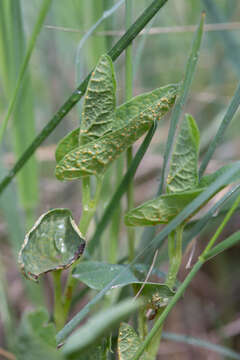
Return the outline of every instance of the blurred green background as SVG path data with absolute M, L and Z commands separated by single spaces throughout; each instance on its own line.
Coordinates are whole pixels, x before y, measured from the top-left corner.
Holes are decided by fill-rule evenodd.
M 234 92 L 240 77 L 240 0 L 169 0 L 133 44 L 134 96 L 166 84 L 179 82 L 182 78 L 194 31 L 202 10 L 207 13 L 204 38 L 196 73 L 185 112 L 191 113 L 196 119 L 201 132 L 201 148 L 203 154 L 216 132 L 225 110 Z M 35 46 L 21 90 L 0 149 L 1 153 L 0 168 L 2 178 L 56 111 L 96 63 L 101 54 L 107 52 L 119 38 L 125 27 L 124 3 L 109 17 L 102 22 L 83 44 L 83 36 L 103 15 L 105 11 L 116 5 L 120 1 L 108 0 L 53 0 Z M 81 215 L 81 195 L 79 182 L 59 183 L 54 176 L 55 162 L 54 153 L 57 142 L 69 131 L 79 126 L 81 103 L 67 115 L 56 129 L 48 138 L 0 198 L 0 300 L 0 347 L 7 347 L 11 341 L 9 335 L 22 312 L 34 304 L 45 303 L 37 285 L 30 286 L 19 274 L 16 263 L 16 255 L 23 241 L 25 232 L 31 227 L 39 215 L 53 207 L 69 207 L 77 220 Z M 213 263 L 209 263 L 198 275 L 187 295 L 170 316 L 167 326 L 168 330 L 200 337 L 230 346 L 240 352 L 240 279 L 239 248 L 228 251 Z M 41 5 L 40 0 L 1 0 L 0 7 L 0 104 L 1 122 L 4 117 L 10 97 L 16 84 L 16 78 Z M 167 120 L 161 124 L 154 138 L 153 143 L 137 173 L 135 184 L 135 203 L 140 203 L 152 197 L 158 186 L 163 151 L 169 124 Z M 208 169 L 215 170 L 225 163 L 239 159 L 240 147 L 238 112 L 221 142 Z M 161 350 L 164 359 L 222 359 L 219 355 L 200 349 L 164 342 Z M 124 102 L 124 53 L 115 63 L 118 86 L 118 104 Z M 134 20 L 152 0 L 132 0 Z M 109 199 L 109 189 L 114 190 L 114 168 L 106 184 L 106 192 L 103 196 L 103 207 Z M 226 231 L 226 235 L 239 227 L 239 214 L 235 215 Z M 212 222 L 199 240 L 200 245 L 216 228 Z M 46 293 L 50 286 L 47 279 L 43 285 Z M 51 309 L 51 295 L 47 294 L 48 305 Z M 182 276 L 187 272 L 183 265 Z M 124 244 L 120 255 L 124 255 Z M 121 236 L 125 237 L 124 227 Z

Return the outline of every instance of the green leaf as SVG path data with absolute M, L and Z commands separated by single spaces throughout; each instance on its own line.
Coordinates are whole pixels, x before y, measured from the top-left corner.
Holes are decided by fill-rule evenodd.
M 111 130 L 116 130 L 122 127 L 127 124 L 130 120 L 139 115 L 141 111 L 145 110 L 147 106 L 151 105 L 155 101 L 162 97 L 166 95 L 166 87 L 161 87 L 151 92 L 145 93 L 135 97 L 129 101 L 117 107 L 116 111 L 115 120 L 112 124 L 113 129 Z M 57 147 L 55 156 L 58 163 L 65 155 L 79 146 L 79 136 L 80 128 L 77 128 L 65 136 L 59 143 Z M 172 85 L 168 85 L 170 91 Z
M 92 73 L 87 89 L 85 98 L 84 98 L 82 118 L 80 129 L 79 145 L 82 145 L 95 140 L 112 130 L 112 122 L 114 122 L 116 101 L 115 97 L 116 85 L 114 70 L 111 58 L 107 55 L 102 55 L 95 69 Z
M 145 226 L 156 225 L 162 223 L 168 223 L 182 211 L 188 204 L 205 190 L 203 187 L 199 189 L 193 190 L 180 193 L 170 194 L 165 194 L 146 202 L 138 207 L 131 210 L 125 214 L 124 221 L 127 226 Z
M 174 292 L 166 285 L 158 283 L 154 283 L 139 281 L 135 275 L 130 270 L 127 265 L 109 264 L 100 262 L 90 261 L 86 261 L 81 263 L 75 268 L 73 273 L 73 277 L 82 282 L 91 288 L 97 290 L 101 290 L 105 288 L 108 284 L 112 284 L 110 288 L 122 287 L 132 284 L 136 292 L 138 292 L 142 286 L 141 295 L 146 298 L 147 302 L 152 304 L 155 308 L 155 304 L 160 307 L 161 306 L 166 305 L 168 298 L 174 295 Z
M 60 162 L 63 157 L 68 153 L 79 146 L 79 134 L 80 128 L 77 128 L 69 133 L 58 143 L 55 154 L 56 161 L 57 163 Z
M 72 217 L 71 212 L 67 209 L 53 209 L 40 217 L 33 227 L 28 233 L 25 238 L 23 245 L 19 254 L 19 262 L 21 269 L 25 276 L 33 280 L 37 280 L 40 275 L 49 271 L 69 268 L 68 267 L 72 264 L 80 257 L 84 250 L 85 242 L 79 230 Z
M 116 111 L 116 120 L 113 124 L 113 130 L 116 130 L 125 126 L 126 124 L 137 116 L 139 116 L 141 112 L 146 110 L 150 106 L 161 99 L 163 101 L 164 97 L 168 98 L 171 93 L 178 90 L 179 86 L 178 84 L 168 85 L 154 90 L 150 92 L 139 95 L 135 97 L 123 104 L 118 107 Z
M 120 330 L 119 328 L 118 345 L 118 352 L 119 360 L 130 360 L 133 356 L 139 347 L 141 343 L 141 341 L 137 334 L 133 328 L 133 327 L 126 323 L 121 323 Z M 147 355 L 143 354 L 140 358 L 140 360 L 148 360 Z
M 127 299 L 120 303 L 109 308 L 104 310 L 90 318 L 83 326 L 72 334 L 67 340 L 63 348 L 64 355 L 68 355 L 80 350 L 84 351 L 85 350 L 89 349 L 92 345 L 97 343 L 101 337 L 106 336 L 109 331 L 114 327 L 122 320 L 130 315 L 138 309 L 140 305 L 139 301 L 134 301 L 131 299 Z
M 85 261 L 79 264 L 78 264 L 73 273 L 73 277 L 84 283 L 91 288 L 97 290 L 102 290 L 109 282 L 113 281 L 112 287 L 123 286 L 139 281 L 130 270 L 131 269 L 127 269 L 125 265 L 109 264 L 101 262 L 93 261 Z M 117 279 L 114 281 L 115 277 Z
M 31 312 L 24 314 L 24 315 L 19 328 L 17 341 L 15 349 L 18 360 L 42 360 L 43 358 L 46 360 L 59 360 L 63 359 L 60 352 L 56 348 L 56 339 L 55 341 L 56 332 L 54 324 L 48 322 L 48 315 L 46 309 L 41 308 Z
M 173 193 L 187 191 L 196 188 L 198 185 L 198 167 L 197 169 L 198 162 L 199 140 L 199 131 L 196 123 L 192 116 L 186 115 L 181 125 L 180 129 L 172 156 L 170 164 L 170 168 L 167 180 L 167 191 Z
M 60 180 L 68 180 L 77 179 L 80 177 L 92 175 L 99 175 L 105 172 L 108 166 L 124 151 L 145 133 L 151 127 L 155 120 L 160 119 L 171 107 L 174 103 L 177 92 L 177 85 L 170 85 L 165 87 L 165 96 L 150 104 L 139 114 L 126 123 L 126 125 L 104 136 L 97 140 L 75 149 L 66 155 L 56 166 L 56 177 Z
M 148 283 L 140 282 L 136 282 L 138 283 L 133 283 L 133 287 L 135 288 L 136 293 L 137 293 L 141 290 L 140 295 L 144 297 L 146 302 L 154 309 L 158 309 L 167 305 L 170 298 L 175 294 L 167 285 L 159 283 L 147 282 Z

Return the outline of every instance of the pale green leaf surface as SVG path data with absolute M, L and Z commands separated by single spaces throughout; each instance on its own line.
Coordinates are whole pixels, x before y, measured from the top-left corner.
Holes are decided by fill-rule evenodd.
M 165 194 L 146 202 L 138 207 L 131 210 L 125 214 L 124 221 L 127 226 L 147 226 L 156 225 L 162 223 L 168 223 L 176 216 L 193 200 L 205 190 L 204 188 L 178 193 Z
M 172 94 L 178 92 L 179 84 L 171 84 L 166 86 L 156 89 L 150 92 L 139 95 L 135 97 L 123 104 L 118 107 L 116 111 L 116 120 L 113 124 L 113 130 L 123 127 L 130 121 L 140 114 L 141 112 L 146 110 L 150 106 L 155 103 L 159 101 L 163 101 L 164 97 L 168 98 L 168 102 L 170 97 L 171 99 Z
M 121 323 L 120 330 L 119 328 L 118 345 L 118 352 L 119 360 L 130 360 L 136 352 L 139 347 L 141 343 L 140 339 L 135 331 L 132 326 L 126 323 Z M 140 360 L 148 360 L 147 355 L 143 354 L 140 358 Z
M 113 65 L 111 58 L 107 55 L 102 55 L 95 69 L 92 73 L 91 77 L 89 81 L 83 105 L 83 109 L 80 130 L 79 144 L 82 145 L 97 139 L 112 130 L 112 122 L 114 122 L 116 102 L 115 94 L 116 90 L 116 84 Z
M 61 139 L 57 146 L 55 154 L 56 161 L 57 163 L 68 153 L 79 146 L 79 134 L 80 128 L 76 128 L 76 129 L 67 134 L 63 139 Z
M 67 209 L 54 209 L 42 215 L 38 220 L 30 231 L 26 235 L 23 245 L 19 254 L 19 264 L 24 275 L 33 280 L 37 280 L 38 276 L 46 272 L 61 269 L 66 269 L 80 257 L 84 250 L 85 242 L 79 230 L 72 217 L 71 212 Z
M 132 299 L 127 299 L 122 302 L 115 305 L 104 310 L 90 318 L 82 327 L 74 332 L 67 340 L 63 348 L 63 353 L 67 355 L 75 352 L 81 350 L 83 351 L 90 347 L 98 341 L 102 336 L 106 336 L 108 332 L 120 322 L 137 310 L 141 304 L 137 301 L 133 301 Z
M 192 116 L 186 115 L 181 125 L 179 133 L 177 137 L 175 147 L 172 156 L 170 164 L 170 168 L 169 173 L 167 179 L 167 191 L 173 193 L 187 191 L 196 188 L 198 185 L 198 162 L 199 140 L 199 131 L 196 123 Z
M 120 286 L 124 286 L 138 281 L 138 280 L 130 270 L 125 268 L 127 267 L 123 265 L 114 264 L 110 264 L 101 262 L 93 261 L 86 261 L 77 265 L 73 273 L 73 277 L 84 283 L 91 288 L 97 290 L 102 290 L 108 283 L 113 282 L 112 287 Z M 113 281 L 115 278 L 116 278 L 116 281 Z
M 123 127 L 130 121 L 140 114 L 140 112 L 144 110 L 155 101 L 156 101 L 162 97 L 166 96 L 166 90 L 172 91 L 174 85 L 167 85 L 169 86 L 162 87 L 151 92 L 142 94 L 133 98 L 129 101 L 123 104 L 116 108 L 115 120 L 112 124 L 113 128 L 112 130 L 114 131 Z M 80 128 L 76 128 L 64 137 L 59 143 L 56 150 L 56 161 L 58 162 L 68 153 L 73 150 L 77 148 L 79 144 L 79 136 Z M 178 89 L 178 85 L 175 85 L 176 90 Z
M 56 332 L 54 324 L 48 322 L 48 315 L 46 309 L 41 308 L 31 312 L 27 313 L 23 316 L 18 333 L 17 344 L 16 342 L 15 352 L 18 360 L 42 360 L 43 358 L 46 360 L 59 360 L 63 359 L 61 354 L 56 348 Z
M 168 299 L 174 295 L 174 292 L 167 285 L 159 283 L 147 282 L 148 283 L 142 282 L 136 282 L 132 284 L 136 291 L 137 294 L 140 289 L 142 289 L 140 293 L 145 299 L 152 307 L 157 308 L 164 306 L 166 306 L 168 302 Z
M 99 175 L 105 172 L 108 166 L 124 151 L 143 135 L 152 125 L 154 121 L 158 120 L 164 116 L 174 103 L 176 97 L 177 91 L 176 85 L 172 85 L 171 88 L 165 87 L 166 91 L 165 95 L 150 105 L 142 112 L 132 119 L 123 127 L 104 136 L 97 140 L 75 149 L 66 155 L 56 166 L 56 177 L 60 180 L 71 180 L 90 175 Z

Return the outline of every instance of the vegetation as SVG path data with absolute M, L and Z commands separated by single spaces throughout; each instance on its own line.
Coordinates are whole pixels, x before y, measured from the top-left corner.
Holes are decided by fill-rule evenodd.
M 234 15 L 226 0 L 219 6 L 212 0 L 202 0 L 207 12 L 202 12 L 200 4 L 188 4 L 182 0 L 182 15 L 187 23 L 199 20 L 193 34 L 177 35 L 172 43 L 166 38 L 161 45 L 167 55 L 161 56 L 154 43 L 146 40 L 154 29 L 163 30 L 155 25 L 160 13 L 161 24 L 174 26 L 174 11 L 180 11 L 177 5 L 165 0 L 142 1 L 137 4 L 130 0 L 122 1 L 107 0 L 76 3 L 72 0 L 67 10 L 57 3 L 45 0 L 38 7 L 38 12 L 24 1 L 15 6 L 14 0 L 3 0 L 1 4 L 0 43 L 3 55 L 0 65 L 5 100 L 0 103 L 3 117 L 0 133 L 3 160 L 1 164 L 3 176 L 0 182 L 0 206 L 9 231 L 1 243 L 0 296 L 1 330 L 4 336 L 0 343 L 0 355 L 7 359 L 89 359 L 152 360 L 160 358 L 166 339 L 197 347 L 189 358 L 207 349 L 220 357 L 239 359 L 238 344 L 230 341 L 217 345 L 200 337 L 163 331 L 169 323 L 178 324 L 171 311 L 179 311 L 179 301 L 190 304 L 189 311 L 183 316 L 190 316 L 197 302 L 190 292 L 190 284 L 198 284 L 198 275 L 213 270 L 215 282 L 224 287 L 224 297 L 230 297 L 230 289 L 221 277 L 230 273 L 237 276 L 237 260 L 233 257 L 229 262 L 228 254 L 232 247 L 237 248 L 240 237 L 238 226 L 230 228 L 240 201 L 239 189 L 240 169 L 237 153 L 231 156 L 231 161 L 215 164 L 214 156 L 228 140 L 234 143 L 236 136 L 233 130 L 239 128 L 233 120 L 240 102 L 240 85 L 236 90 L 225 111 L 221 110 L 221 94 L 206 90 L 204 106 L 194 92 L 201 94 L 202 88 L 213 86 L 218 90 L 226 83 L 229 87 L 227 95 L 233 92 L 232 83 L 238 57 L 236 38 L 232 32 L 224 33 L 222 46 L 230 53 L 210 70 L 209 60 L 199 68 L 198 61 L 202 53 L 208 57 L 211 41 L 201 49 L 206 13 L 216 22 L 225 15 L 230 18 Z M 140 196 L 135 172 L 144 171 L 149 154 L 163 161 L 158 175 L 154 168 L 145 175 L 160 180 L 156 190 Z M 73 88 L 71 74 L 67 72 L 74 60 L 63 56 L 71 51 L 77 48 L 75 63 L 76 88 L 36 137 L 34 129 L 39 127 L 36 110 L 45 117 L 58 102 L 57 98 Z M 125 22 L 126 30 L 114 46 L 110 36 L 117 10 Z M 216 333 L 221 332 L 225 324 L 235 317 L 234 308 L 227 308 L 226 314 L 216 316 L 213 328 Z M 4 162 L 10 150 L 17 156 L 15 165 L 6 172 Z M 25 46 L 25 23 L 33 18 L 33 13 L 35 17 L 32 33 Z M 11 294 L 11 279 L 14 275 L 17 279 L 22 297 Z M 63 24 L 66 18 L 81 31 L 89 30 L 83 36 Z M 32 75 L 31 65 L 40 66 L 39 75 Z M 59 19 L 63 27 L 44 25 Z M 125 51 L 125 63 L 113 63 Z M 179 53 L 179 60 L 174 63 L 167 56 Z M 179 44 L 180 35 L 187 46 L 184 52 Z M 35 54 L 39 44 L 44 48 L 39 55 Z M 55 129 L 68 114 L 69 120 Z M 16 262 L 23 275 L 14 271 Z M 67 63 L 61 69 L 59 59 L 63 59 Z M 208 293 L 210 284 L 206 281 L 204 291 Z M 41 160 L 45 148 L 48 160 Z M 177 349 L 173 347 L 173 353 L 181 359 Z M 59 58 L 51 51 L 58 48 Z M 137 10 L 140 14 L 134 21 L 133 16 Z M 48 138 L 48 145 L 39 146 Z M 122 85 L 121 74 L 126 78 Z M 46 53 L 52 58 L 46 61 Z M 54 169 L 56 178 L 51 177 Z M 217 53 L 215 61 L 220 61 Z

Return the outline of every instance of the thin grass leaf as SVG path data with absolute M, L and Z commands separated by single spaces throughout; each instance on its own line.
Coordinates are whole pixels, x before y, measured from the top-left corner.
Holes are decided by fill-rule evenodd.
M 239 242 L 240 240 L 240 231 L 237 231 L 226 239 L 222 241 L 217 245 L 211 249 L 208 253 L 206 257 L 207 260 L 209 260 L 216 256 L 222 252 L 233 246 Z
M 224 117 L 214 138 L 211 142 L 205 155 L 202 161 L 199 171 L 199 177 L 201 178 L 208 165 L 208 164 L 212 157 L 216 149 L 220 142 L 223 137 L 226 130 L 234 116 L 240 104 L 240 82 L 235 93 L 229 105 Z
M 203 32 L 203 28 L 205 16 L 203 12 L 196 32 L 194 38 L 191 51 L 186 67 L 183 81 L 179 93 L 179 97 L 173 110 L 170 125 L 166 146 L 164 154 L 164 160 L 162 169 L 160 182 L 158 190 L 157 195 L 160 195 L 163 191 L 166 170 L 172 147 L 178 123 L 180 118 L 183 107 L 185 105 L 187 98 L 193 79 L 198 59 L 199 53 Z
M 0 3 L 1 16 L 5 18 L 5 23 L 0 22 L 0 38 L 7 37 L 7 43 L 0 41 L 7 46 L 2 53 L 2 57 L 6 59 L 0 63 L 2 73 L 5 72 L 8 74 L 3 85 L 6 99 L 10 98 L 14 91 L 16 84 L 16 78 L 25 55 L 25 41 L 24 30 L 22 20 L 20 3 L 12 0 L 8 1 L 4 0 Z M 11 134 L 14 152 L 18 157 L 22 153 L 26 145 L 29 144 L 35 132 L 33 98 L 33 94 L 29 75 L 26 69 L 22 85 L 16 101 L 15 111 L 10 136 Z M 38 187 L 37 164 L 36 159 L 32 158 L 30 162 L 18 178 L 18 184 L 21 202 L 26 212 L 28 225 L 30 225 L 34 207 L 35 207 L 38 199 Z
M 123 4 L 125 0 L 120 0 L 110 8 L 108 10 L 104 11 L 102 16 L 100 17 L 99 18 L 96 23 L 91 26 L 91 27 L 82 38 L 79 43 L 77 49 L 76 57 L 75 61 L 76 69 L 79 69 L 79 65 L 81 64 L 81 59 L 82 55 L 81 53 L 84 45 L 89 37 L 91 36 L 101 23 L 116 12 L 117 9 Z M 79 76 L 76 77 L 79 79 Z
M 217 31 L 215 36 L 217 37 L 218 36 L 221 43 L 225 48 L 225 52 L 224 53 L 226 57 L 228 57 L 234 66 L 236 72 L 240 75 L 240 70 L 239 66 L 240 60 L 240 54 L 238 42 L 233 33 L 229 31 Z M 202 0 L 203 3 L 207 11 L 207 14 L 210 15 L 211 19 L 213 23 L 224 23 L 228 22 L 228 21 L 220 11 L 218 7 L 216 5 L 217 2 L 213 0 Z
M 22 64 L 20 68 L 18 77 L 16 81 L 16 86 L 12 94 L 5 117 L 0 128 L 0 144 L 1 142 L 9 120 L 13 112 L 14 107 L 16 103 L 20 88 L 23 82 L 23 79 L 27 69 L 30 59 L 36 43 L 37 38 L 40 32 L 49 9 L 52 0 L 43 0 L 41 8 L 40 8 L 38 17 L 29 42 L 25 57 L 24 58 Z
M 137 301 L 133 302 L 133 299 L 128 299 L 107 309 L 103 310 L 99 313 L 90 318 L 87 323 L 70 336 L 66 342 L 63 348 L 63 354 L 68 355 L 80 350 L 83 351 L 90 347 L 98 341 L 102 336 L 106 336 L 113 326 L 115 326 L 122 320 L 130 315 L 138 309 L 141 304 Z
M 106 228 L 111 219 L 111 215 L 117 206 L 120 200 L 124 194 L 127 190 L 127 187 L 129 183 L 134 177 L 137 169 L 151 142 L 156 130 L 156 124 L 154 124 L 146 136 L 135 156 L 130 167 L 119 185 L 106 208 L 102 217 L 98 223 L 97 227 L 93 236 L 88 245 L 88 249 L 89 253 L 93 253 L 97 248 L 99 244 L 101 236 Z
M 222 198 L 213 205 L 210 209 L 202 218 L 198 220 L 194 226 L 193 225 L 190 232 L 187 236 L 185 241 L 184 242 L 188 243 L 204 229 L 211 219 L 215 219 L 216 210 L 217 211 L 219 211 L 219 208 L 225 204 L 229 198 L 239 191 L 240 185 L 240 184 L 235 187 L 222 196 Z M 187 228 L 192 223 L 190 223 L 185 227 Z
M 215 193 L 217 189 L 223 185 L 226 181 L 230 180 L 235 173 L 240 170 L 240 163 L 238 160 L 235 165 L 229 172 L 222 175 L 201 194 L 178 215 L 141 251 L 138 254 L 134 259 L 127 267 L 127 269 L 132 267 L 144 254 L 146 255 L 149 251 L 154 250 L 159 247 L 166 237 L 179 225 L 193 213 L 209 198 Z M 76 327 L 84 318 L 89 312 L 94 305 L 99 302 L 111 287 L 112 285 L 112 281 L 101 291 L 85 306 L 71 319 L 57 335 L 57 341 L 58 343 L 64 340 Z M 180 290 L 183 291 L 188 284 L 192 278 L 202 265 L 202 263 L 197 263 L 193 269 L 190 276 L 186 280 L 182 286 Z M 177 295 L 174 295 L 173 300 L 168 306 L 168 311 L 172 308 L 181 295 L 181 294 L 177 293 Z M 113 281 L 117 281 L 116 277 Z M 122 272 L 120 276 L 123 276 Z M 133 359 L 137 359 L 137 357 Z
M 179 334 L 166 332 L 162 332 L 162 337 L 163 339 L 177 342 L 183 343 L 201 348 L 212 351 L 221 355 L 224 356 L 228 357 L 229 359 L 233 359 L 240 360 L 240 354 L 234 351 L 223 346 L 211 343 L 205 340 L 204 340 L 186 335 Z
M 51 133 L 61 121 L 64 117 L 74 106 L 82 97 L 86 89 L 90 75 L 90 73 L 85 79 L 71 95 L 60 108 L 39 134 L 33 141 L 29 147 L 25 151 L 13 167 L 0 183 L 0 193 L 4 190 L 37 149 L 42 143 Z M 113 47 L 108 53 L 114 62 L 124 50 L 133 40 L 146 25 L 154 16 L 164 5 L 168 0 L 154 0 L 149 6 L 138 18 L 135 22 Z

